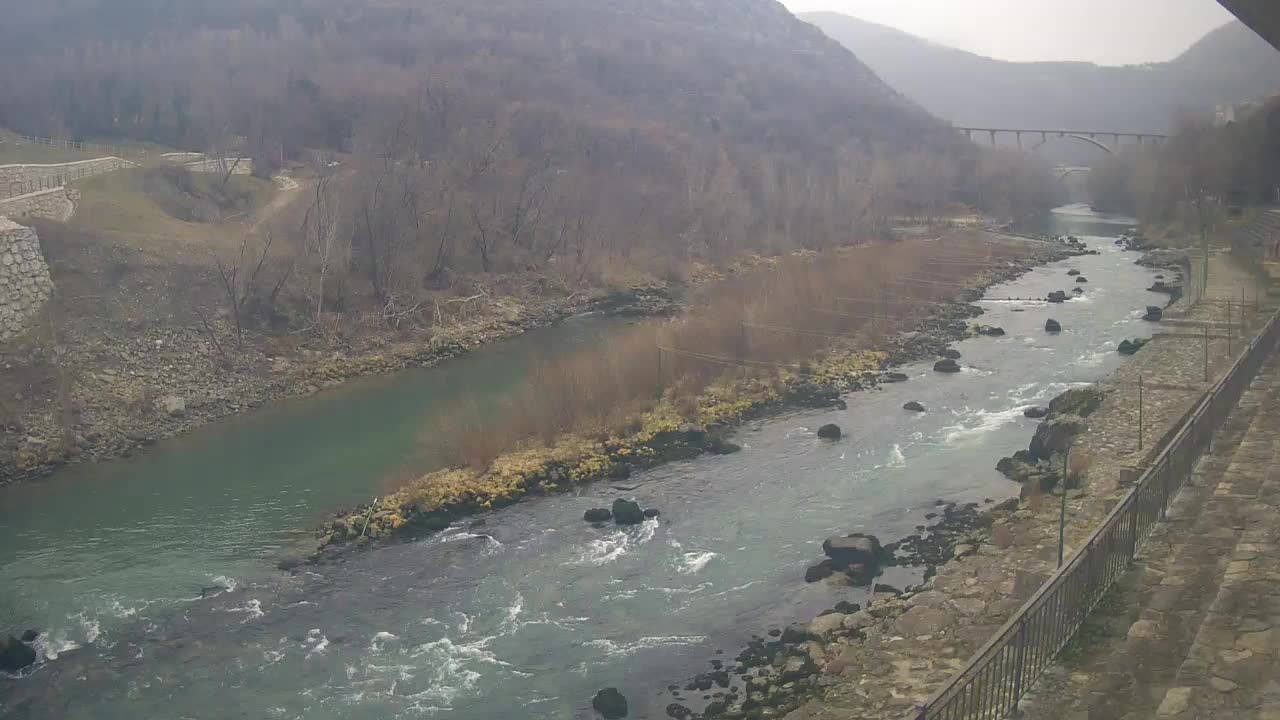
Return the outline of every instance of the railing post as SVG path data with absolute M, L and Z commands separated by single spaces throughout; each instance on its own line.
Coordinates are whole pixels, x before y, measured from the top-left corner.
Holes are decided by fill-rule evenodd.
M 1020 622 L 1017 637 L 1017 648 L 1016 652 L 1013 695 L 1011 699 L 1011 706 L 1015 708 L 1022 695 L 1022 690 L 1025 667 L 1026 643 L 1026 623 L 1025 618 Z

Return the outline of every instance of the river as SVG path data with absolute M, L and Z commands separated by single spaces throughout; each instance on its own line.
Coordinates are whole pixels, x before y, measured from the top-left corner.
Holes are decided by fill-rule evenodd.
M 0 491 L 0 631 L 41 627 L 43 653 L 58 656 L 19 679 L 0 679 L 0 710 L 29 718 L 399 718 L 590 717 L 589 697 L 602 686 L 618 686 L 630 699 L 633 717 L 663 717 L 667 683 L 684 683 L 723 651 L 730 658 L 752 634 L 811 616 L 840 600 L 864 601 L 865 589 L 803 583 L 804 568 L 821 558 L 820 541 L 830 534 L 861 530 L 888 540 L 910 534 L 939 499 L 981 502 L 1015 496 L 1019 489 L 992 469 L 997 458 L 1026 446 L 1035 425 L 1021 413 L 1076 383 L 1100 380 L 1124 360 L 1113 350 L 1120 339 L 1149 336 L 1142 309 L 1164 299 L 1145 291 L 1154 276 L 1110 241 L 1131 221 L 1108 222 L 1076 207 L 1054 213 L 1054 230 L 1079 235 L 1102 253 L 1059 262 L 992 289 L 988 296 L 1034 297 L 1075 286 L 1065 271 L 1078 268 L 1089 279 L 1084 296 L 1063 304 L 988 301 L 982 323 L 1005 327 L 1007 336 L 957 342 L 965 371 L 946 377 L 923 363 L 905 368 L 910 381 L 850 396 L 848 410 L 798 412 L 749 424 L 736 434 L 739 454 L 675 463 L 566 495 L 532 499 L 421 541 L 357 554 L 338 564 L 291 576 L 272 569 L 271 559 L 323 512 L 377 492 L 378 479 L 403 466 L 429 465 L 416 435 L 432 408 L 466 392 L 489 406 L 540 356 L 607 336 L 609 321 L 587 318 L 533 333 L 430 370 L 360 383 L 202 430 L 130 460 L 73 469 L 43 482 Z M 663 515 L 638 527 L 595 529 L 581 520 L 582 511 L 631 494 Z M 835 444 L 816 440 L 813 430 L 827 421 L 840 424 L 850 436 Z M 235 589 L 200 598 L 200 587 L 234 584 Z M 1064 324 L 1058 336 L 1042 331 L 1047 316 Z M 927 406 L 923 415 L 900 409 L 910 399 Z

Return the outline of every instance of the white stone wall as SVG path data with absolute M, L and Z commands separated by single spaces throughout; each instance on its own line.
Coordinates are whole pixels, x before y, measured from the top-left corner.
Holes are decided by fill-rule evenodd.
M 252 173 L 253 163 L 251 158 L 239 158 L 238 164 L 236 158 L 225 158 L 223 159 L 209 159 L 185 164 L 184 167 L 193 172 L 224 173 L 234 165 L 233 175 L 247 175 Z
M 24 332 L 48 300 L 53 290 L 53 284 L 35 230 L 0 216 L 0 342 L 6 341 Z
M 20 164 L 0 165 L 0 197 L 15 196 L 52 188 L 75 180 L 108 172 L 133 165 L 133 163 L 118 157 L 105 157 L 88 160 L 55 164 Z
M 0 217 L 6 216 L 10 218 L 21 219 L 34 217 L 62 221 L 69 220 L 74 211 L 74 203 L 78 198 L 78 191 L 61 186 L 49 190 L 45 190 L 0 200 Z

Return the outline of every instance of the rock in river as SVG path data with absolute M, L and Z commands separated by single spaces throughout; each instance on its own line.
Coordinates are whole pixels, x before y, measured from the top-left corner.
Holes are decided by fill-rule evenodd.
M 21 670 L 35 663 L 37 656 L 34 649 L 17 638 L 10 635 L 4 640 L 0 640 L 0 671 L 13 673 Z
M 611 513 L 615 522 L 620 525 L 630 525 L 639 524 L 644 521 L 644 514 L 639 504 L 636 501 L 619 498 L 613 502 Z
M 1134 355 L 1149 341 L 1146 339 L 1136 339 L 1131 341 L 1127 339 L 1121 341 L 1117 349 L 1118 352 L 1123 355 Z
M 1162 320 L 1163 310 L 1157 306 L 1146 306 L 1146 313 L 1142 319 L 1146 321 L 1157 322 Z
M 959 351 L 952 348 L 946 348 L 939 353 L 940 356 L 946 359 L 958 360 L 963 356 Z
M 898 372 L 889 372 L 884 375 L 883 381 L 889 383 L 905 382 L 909 379 L 906 374 Z
M 587 510 L 584 514 L 584 521 L 592 523 L 605 522 L 613 518 L 610 510 L 606 508 L 594 508 Z
M 944 359 L 938 361 L 933 368 L 936 372 L 949 373 L 957 373 L 962 370 L 956 361 L 952 359 Z
M 842 432 L 840 427 L 835 424 L 826 424 L 817 429 L 817 435 L 819 438 L 831 440 L 839 440 L 842 436 Z
M 598 691 L 592 701 L 592 707 L 604 718 L 612 720 L 626 717 L 628 713 L 628 707 L 626 699 L 618 689 L 610 687 Z
M 1062 325 L 1056 320 L 1051 318 L 1045 321 L 1045 332 L 1056 333 L 1062 331 Z
M 1077 269 L 1071 269 L 1066 273 L 1070 276 L 1077 276 L 1081 274 L 1081 271 Z
M 1087 283 L 1088 281 L 1087 277 L 1082 276 L 1078 276 L 1076 279 L 1077 284 L 1078 283 Z
M 913 412 L 921 413 L 926 412 L 926 408 L 920 403 L 916 401 L 909 401 L 903 405 L 903 409 Z
M 1080 417 L 1065 415 L 1043 422 L 1038 428 L 1028 448 L 1033 461 L 1048 460 L 1052 454 L 1064 452 L 1070 445 L 1073 439 L 1084 430 L 1084 423 Z
M 1066 291 L 1058 290 L 1050 293 L 1046 298 L 1049 303 L 1062 303 L 1066 302 L 1067 296 Z
M 1004 336 L 1006 333 L 1003 328 L 993 326 L 979 325 L 976 331 L 979 335 L 995 337 Z
M 824 553 L 838 565 L 849 565 L 853 564 L 872 565 L 879 564 L 883 551 L 879 540 L 873 536 L 861 534 L 854 534 L 846 537 L 835 536 L 827 538 L 824 542 L 822 548 Z

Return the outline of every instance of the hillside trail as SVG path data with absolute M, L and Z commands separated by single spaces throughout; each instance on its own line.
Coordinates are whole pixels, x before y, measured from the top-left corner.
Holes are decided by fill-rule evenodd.
M 250 219 L 249 234 L 256 234 L 266 224 L 277 217 L 294 201 L 301 196 L 301 190 L 310 186 L 284 174 L 273 176 L 272 180 L 279 191 L 271 201 L 255 212 Z

